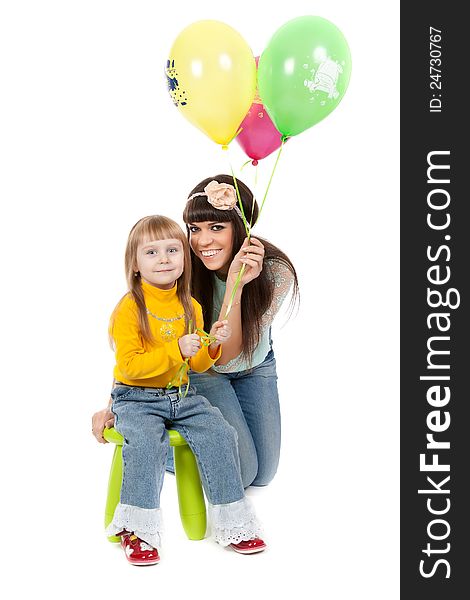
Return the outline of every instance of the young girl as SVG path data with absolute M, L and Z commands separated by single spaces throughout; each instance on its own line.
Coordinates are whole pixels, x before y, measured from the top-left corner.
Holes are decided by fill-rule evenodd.
M 170 426 L 183 436 L 196 456 L 203 485 L 209 503 L 208 512 L 215 540 L 224 546 L 230 545 L 238 552 L 251 553 L 263 550 L 266 544 L 259 538 L 260 528 L 254 512 L 245 496 L 241 478 L 235 430 L 224 420 L 220 412 L 190 386 L 187 395 L 183 393 L 187 379 L 184 361 L 189 358 L 189 367 L 196 372 L 206 371 L 221 355 L 221 344 L 230 339 L 231 329 L 226 320 L 217 321 L 211 326 L 210 335 L 215 340 L 209 346 L 202 344 L 199 333 L 204 329 L 201 307 L 190 295 L 191 262 L 188 242 L 181 228 L 170 219 L 160 216 L 142 218 L 131 230 L 126 248 L 125 265 L 129 291 L 117 306 L 111 318 L 110 331 L 116 353 L 115 384 L 112 394 L 112 410 L 115 420 L 115 428 L 123 435 L 123 477 L 120 500 L 106 534 L 121 536 L 121 544 L 130 563 L 139 565 L 154 564 L 159 562 L 162 522 L 159 502 L 169 444 L 166 426 Z

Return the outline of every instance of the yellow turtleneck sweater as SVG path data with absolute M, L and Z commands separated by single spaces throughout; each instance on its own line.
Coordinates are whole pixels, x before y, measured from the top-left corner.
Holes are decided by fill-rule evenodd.
M 176 294 L 177 286 L 169 290 L 162 290 L 145 282 L 141 282 L 146 304 L 149 311 L 165 321 L 157 319 L 151 314 L 147 315 L 155 342 L 150 345 L 144 341 L 139 329 L 137 306 L 129 293 L 124 297 L 114 313 L 114 318 L 110 326 L 110 333 L 115 345 L 116 365 L 114 369 L 114 379 L 128 385 L 164 388 L 175 376 L 184 361 L 177 341 L 184 335 L 184 310 Z M 189 363 L 191 369 L 198 372 L 203 372 L 210 368 L 221 355 L 221 346 L 212 358 L 208 347 L 202 346 L 195 356 L 190 358 Z M 197 329 L 203 329 L 203 319 L 201 305 L 192 298 Z M 187 376 L 182 379 L 182 384 L 187 382 Z M 178 316 L 182 318 L 170 321 Z

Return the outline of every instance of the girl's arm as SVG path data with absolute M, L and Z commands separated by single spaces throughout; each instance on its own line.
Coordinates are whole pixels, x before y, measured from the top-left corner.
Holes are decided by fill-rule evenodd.
M 203 372 L 209 369 L 217 360 L 221 356 L 222 346 L 218 344 L 211 344 L 211 346 L 202 346 L 196 354 L 190 358 L 190 368 L 197 372 Z M 203 330 L 204 326 L 201 306 L 193 299 L 193 303 L 195 315 L 196 326 L 199 330 Z
M 230 266 L 227 278 L 225 295 L 219 316 L 219 320 L 227 319 L 232 330 L 232 334 L 229 340 L 223 344 L 221 357 L 216 363 L 222 365 L 226 364 L 241 353 L 242 347 L 241 300 L 244 286 L 255 278 L 259 276 L 263 267 L 264 251 L 264 247 L 262 243 L 255 238 L 251 238 L 249 243 L 247 237 L 239 251 L 235 256 Z M 238 276 L 243 264 L 245 264 L 245 270 L 234 296 L 231 308 L 227 317 L 226 315 L 235 285 Z
M 113 329 L 111 333 L 115 344 L 116 363 L 119 371 L 128 379 L 132 380 L 156 377 L 165 373 L 176 366 L 180 365 L 183 360 L 178 343 L 178 339 L 165 343 L 159 343 L 154 350 L 149 351 L 145 348 L 140 334 L 135 306 L 129 301 L 124 300 L 115 315 Z

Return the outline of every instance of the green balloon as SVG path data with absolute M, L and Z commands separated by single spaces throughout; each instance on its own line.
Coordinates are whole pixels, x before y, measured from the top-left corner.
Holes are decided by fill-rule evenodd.
M 276 31 L 259 60 L 258 71 L 258 86 L 261 99 L 277 129 L 286 137 L 297 135 L 322 120 L 336 108 L 346 91 L 349 82 L 351 70 L 351 59 L 349 47 L 341 31 L 331 22 L 323 18 L 315 16 L 304 16 L 289 21 Z

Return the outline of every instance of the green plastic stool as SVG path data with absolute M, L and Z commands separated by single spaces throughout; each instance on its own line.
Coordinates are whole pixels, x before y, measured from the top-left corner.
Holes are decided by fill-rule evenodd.
M 169 429 L 168 432 L 170 440 L 170 446 L 174 448 L 174 462 L 181 521 L 186 534 L 190 540 L 200 540 L 204 538 L 206 530 L 206 507 L 196 460 L 185 439 L 177 431 Z M 111 523 L 117 505 L 119 501 L 122 481 L 122 453 L 123 437 L 114 428 L 104 429 L 103 436 L 107 441 L 116 444 L 110 472 L 105 513 L 105 528 Z M 108 540 L 112 542 L 119 542 L 120 538 L 116 536 L 109 536 Z

